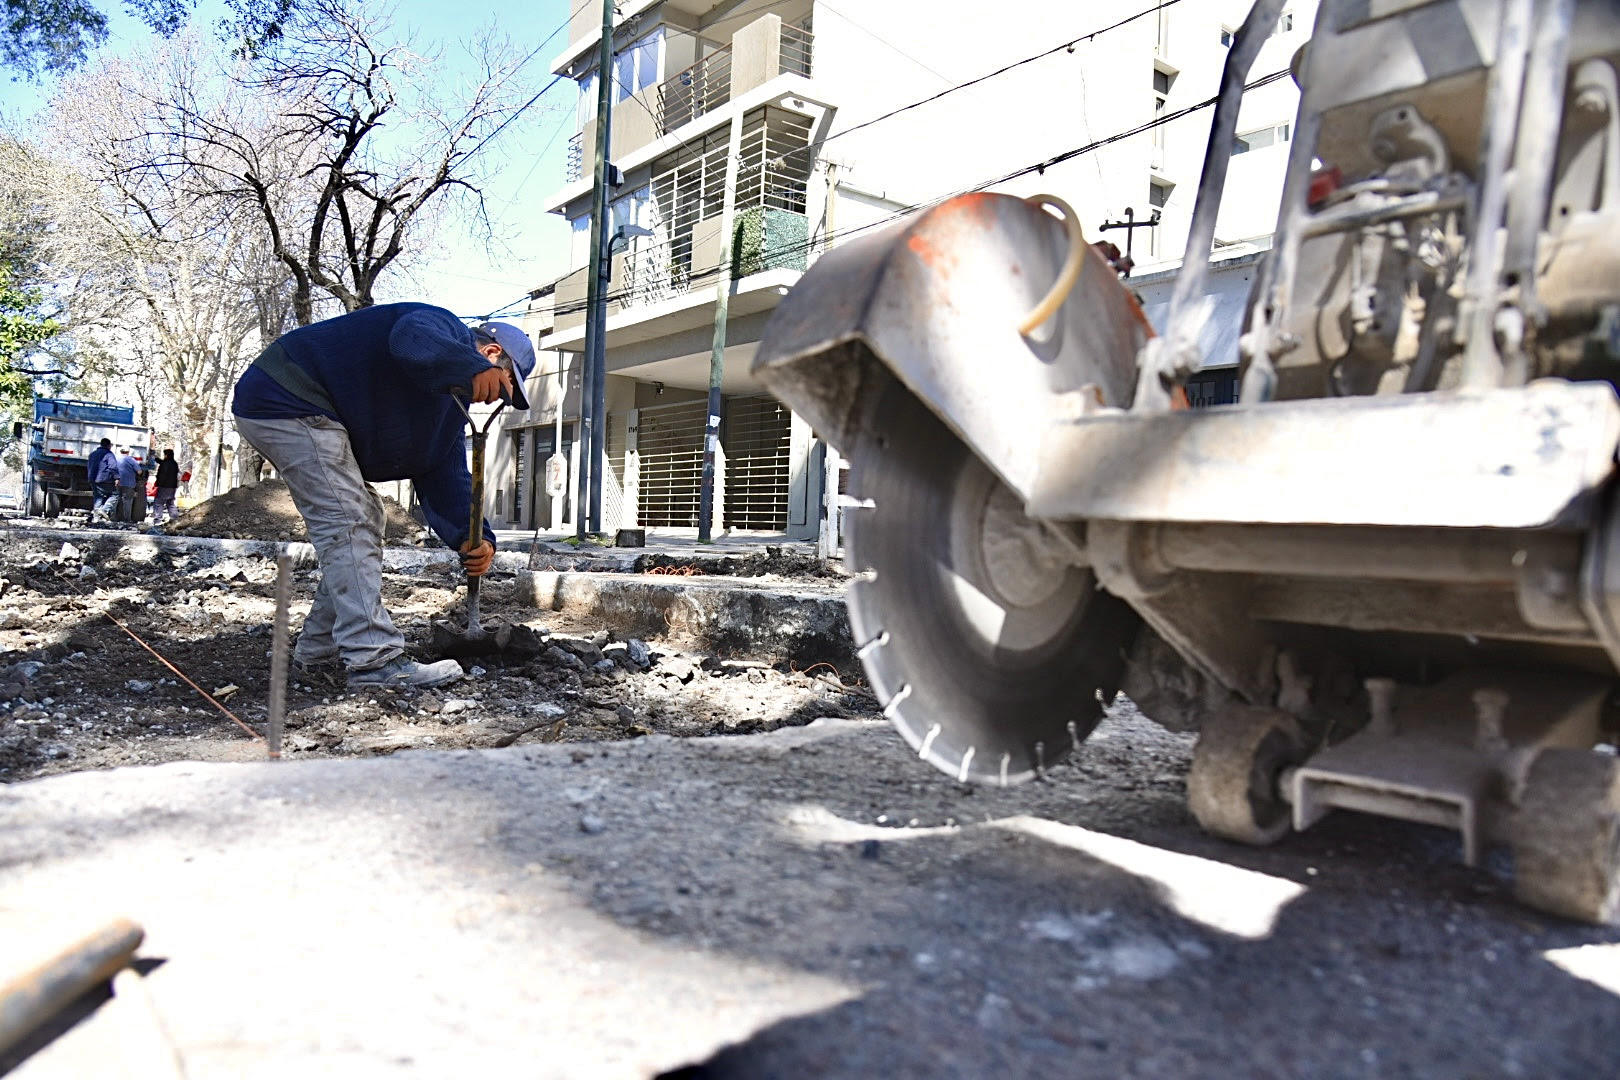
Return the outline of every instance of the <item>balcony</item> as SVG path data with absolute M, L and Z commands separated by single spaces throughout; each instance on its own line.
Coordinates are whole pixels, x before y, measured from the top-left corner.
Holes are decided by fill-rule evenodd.
M 580 132 L 572 136 L 568 145 L 566 160 L 565 173 L 567 182 L 572 183 L 582 180 L 584 173 L 584 132 Z
M 729 243 L 722 228 L 727 164 L 727 141 L 724 130 L 708 133 L 654 164 L 644 215 L 634 223 L 651 231 L 616 249 L 611 260 L 610 314 L 658 305 L 699 289 L 712 290 L 728 271 L 738 279 L 773 270 L 803 271 L 809 257 L 808 180 L 812 167 L 811 120 L 792 111 L 768 106 L 747 114 L 737 163 L 734 230 Z M 558 284 L 557 329 L 562 332 L 583 323 L 584 269 Z
M 656 93 L 659 134 L 667 134 L 784 73 L 811 76 L 814 38 L 808 20 L 802 25 L 785 24 L 779 15 L 767 14 L 739 30 L 730 41 L 660 85 Z
M 732 97 L 732 46 L 727 44 L 660 85 L 657 91 L 657 111 L 660 134 L 665 134 L 725 104 Z

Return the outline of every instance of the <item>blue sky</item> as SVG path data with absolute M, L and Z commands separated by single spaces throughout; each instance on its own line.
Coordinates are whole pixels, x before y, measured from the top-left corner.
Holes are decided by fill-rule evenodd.
M 500 163 L 500 172 L 485 186 L 486 201 L 498 235 L 511 250 L 490 259 L 461 222 L 445 222 L 442 254 L 419 273 L 420 289 L 397 279 L 379 299 L 418 299 L 440 304 L 463 316 L 481 316 L 504 308 L 511 315 L 522 309 L 513 305 L 529 290 L 552 281 L 566 271 L 568 231 L 566 222 L 541 210 L 545 196 L 561 187 L 567 140 L 572 133 L 576 90 L 566 79 L 546 93 L 540 104 L 554 107 L 532 123 L 511 125 L 496 138 L 494 157 L 484 163 L 487 170 Z M 492 23 L 526 53 L 567 21 L 571 9 L 582 0 L 463 0 L 449 5 L 440 0 L 400 0 L 391 6 L 397 26 L 418 30 L 420 43 L 444 42 L 447 57 L 455 54 L 455 44 Z M 8 116 L 25 117 L 44 105 L 53 87 L 48 79 L 41 85 L 0 81 L 0 107 Z M 101 5 L 111 18 L 112 38 L 102 51 L 118 53 L 156 40 L 141 23 L 125 15 L 116 0 Z M 565 49 L 568 34 L 564 30 L 532 60 L 530 71 L 537 86 L 544 86 L 551 61 Z M 213 0 L 203 0 L 197 18 L 205 23 L 216 21 L 223 6 Z

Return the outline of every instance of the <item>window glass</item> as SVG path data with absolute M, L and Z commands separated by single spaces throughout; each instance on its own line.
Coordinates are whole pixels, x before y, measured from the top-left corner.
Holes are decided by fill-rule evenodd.
M 633 94 L 654 85 L 658 81 L 663 42 L 663 28 L 658 28 L 623 49 L 616 58 L 615 101 L 621 101 Z
M 652 222 L 650 208 L 650 188 L 645 186 L 637 190 L 614 200 L 610 205 L 612 228 L 615 232 L 620 228 L 626 226 L 638 226 L 644 228 L 651 228 Z
M 1167 205 L 1170 192 L 1170 186 L 1156 182 L 1150 182 L 1149 202 L 1151 206 L 1162 208 Z
M 1290 125 L 1284 124 L 1265 128 L 1239 135 L 1234 139 L 1233 155 L 1241 154 L 1286 142 L 1290 139 Z
M 1153 86 L 1155 91 L 1162 94 L 1167 94 L 1170 87 L 1170 77 L 1167 72 L 1155 69 L 1153 75 Z
M 590 264 L 590 251 L 589 240 L 591 221 L 590 214 L 585 214 L 570 220 L 571 234 L 570 248 L 571 265 L 577 266 Z
M 579 80 L 580 93 L 577 105 L 576 124 L 576 129 L 582 132 L 587 123 L 595 116 L 597 91 L 597 77 L 594 71 Z

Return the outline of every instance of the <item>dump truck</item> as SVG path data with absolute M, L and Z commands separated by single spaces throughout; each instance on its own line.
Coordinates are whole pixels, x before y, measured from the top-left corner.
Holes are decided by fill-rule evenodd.
M 849 613 L 867 675 L 888 716 L 920 758 L 966 783 L 1011 784 L 1038 777 L 1082 742 L 1119 691 L 1166 728 L 1199 732 L 1186 782 L 1190 812 L 1209 833 L 1245 844 L 1273 844 L 1335 812 L 1381 815 L 1453 830 L 1468 864 L 1504 850 L 1522 903 L 1594 924 L 1620 918 L 1620 758 L 1615 757 L 1620 679 L 1620 397 L 1620 5 L 1578 0 L 1322 0 L 1312 36 L 1291 65 L 1301 95 L 1273 243 L 1252 287 L 1236 358 L 1201 354 L 1213 233 L 1248 71 L 1286 0 L 1258 0 L 1234 39 L 1221 79 L 1187 249 L 1160 335 L 1059 196 L 964 195 L 826 253 L 777 308 L 752 366 L 757 377 L 850 460 Z M 1183 387 L 1200 369 L 1238 363 L 1239 401 L 1188 411 Z
M 91 510 L 95 496 L 87 472 L 88 456 L 105 437 L 115 448 L 128 446 L 132 455 L 145 469 L 151 458 L 151 428 L 133 424 L 134 410 L 128 406 L 61 398 L 35 398 L 29 437 L 25 487 L 28 516 L 54 518 L 65 510 Z M 144 516 L 145 500 L 137 498 L 138 516 Z

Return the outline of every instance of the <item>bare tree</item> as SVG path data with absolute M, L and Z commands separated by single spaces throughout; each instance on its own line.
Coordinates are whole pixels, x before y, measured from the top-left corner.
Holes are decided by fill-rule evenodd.
M 149 101 L 148 130 L 166 143 L 140 169 L 157 175 L 185 197 L 253 211 L 273 256 L 291 277 L 293 319 L 303 325 L 316 319 L 320 301 L 329 296 L 349 312 L 372 304 L 378 280 L 416 245 L 431 241 L 432 208 L 457 196 L 472 214 L 484 220 L 478 167 L 493 135 L 534 103 L 522 81 L 529 57 L 487 36 L 473 47 L 476 75 L 451 97 L 435 82 L 442 65 L 391 34 L 388 14 L 354 0 L 308 0 L 287 17 L 280 38 L 232 72 L 237 91 L 229 100 L 255 103 L 250 124 L 240 109 L 222 110 L 191 84 L 178 84 Z
M 201 464 L 217 454 L 220 397 L 264 340 L 285 328 L 289 283 L 285 272 L 264 248 L 254 219 L 227 205 L 185 196 L 148 164 L 168 143 L 146 127 L 151 101 L 218 63 L 191 38 L 144 59 L 107 64 L 68 83 L 52 107 L 41 144 L 64 149 L 30 181 L 56 224 L 50 239 L 50 258 L 77 338 L 100 346 L 100 364 L 139 390 L 148 378 L 163 388 L 168 401 L 161 405 L 147 393 L 148 414 L 172 417 L 188 459 Z

